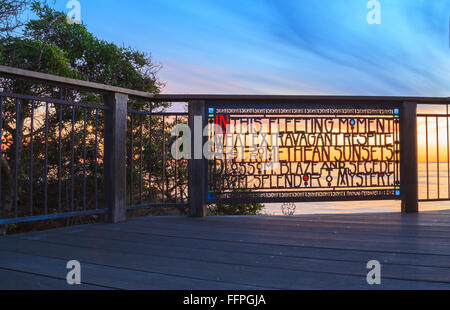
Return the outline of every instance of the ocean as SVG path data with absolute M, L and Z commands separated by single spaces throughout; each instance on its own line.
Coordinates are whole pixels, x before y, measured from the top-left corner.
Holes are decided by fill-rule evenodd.
M 295 212 L 292 207 L 293 215 L 333 214 L 371 213 L 401 212 L 401 201 L 369 201 L 353 202 L 328 202 L 306 203 L 295 203 Z M 437 163 L 428 163 L 428 170 L 429 172 L 427 177 L 427 164 L 422 162 L 419 166 L 419 199 L 438 199 L 436 198 L 447 199 L 450 197 L 449 186 L 449 168 L 447 163 L 439 163 L 439 170 Z M 450 202 L 424 202 L 420 204 L 420 211 L 429 211 L 450 210 Z M 282 204 L 265 204 L 263 214 L 268 215 L 284 215 L 283 211 Z

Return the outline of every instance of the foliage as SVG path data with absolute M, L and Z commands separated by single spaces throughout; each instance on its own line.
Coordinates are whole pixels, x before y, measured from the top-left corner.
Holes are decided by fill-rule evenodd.
M 222 216 L 227 215 L 225 216 L 242 215 L 260 215 L 265 205 L 258 203 L 238 203 L 232 204 L 220 203 L 216 203 L 216 204 L 209 206 L 209 214 L 213 216 Z
M 6 98 L 2 103 L 3 113 L 2 156 L 10 167 L 14 167 L 18 160 L 18 180 L 17 197 L 19 208 L 19 216 L 30 216 L 29 205 L 33 204 L 33 215 L 42 215 L 44 208 L 44 193 L 48 191 L 47 204 L 49 213 L 73 211 L 81 211 L 86 204 L 90 210 L 96 203 L 102 208 L 103 190 L 102 182 L 103 166 L 103 145 L 104 113 L 100 110 L 96 115 L 96 109 L 73 108 L 69 106 L 22 99 L 19 106 L 14 99 Z M 23 24 L 20 35 L 5 34 L 0 37 L 0 64 L 40 72 L 154 93 L 159 93 L 163 84 L 156 78 L 160 66 L 154 63 L 148 54 L 101 40 L 88 31 L 85 25 L 67 23 L 64 12 L 57 12 L 41 2 L 32 1 L 32 11 L 38 17 Z M 96 104 L 103 104 L 103 98 L 101 94 L 71 89 L 64 89 L 46 84 L 15 79 L 0 79 L 0 89 L 6 92 L 53 98 L 62 98 L 68 101 Z M 165 108 L 168 104 L 152 104 L 147 101 L 130 101 L 130 108 L 142 110 Z M 143 153 L 148 154 L 151 149 L 159 150 L 161 144 L 156 137 L 151 144 L 144 147 Z M 155 174 L 161 175 L 162 164 L 160 158 L 154 162 Z M 155 119 L 153 123 L 154 128 L 160 127 L 162 122 Z M 48 127 L 45 126 L 45 110 L 48 111 Z M 128 166 L 127 176 L 137 172 Z M 99 202 L 94 200 L 94 191 L 98 191 Z M 178 167 L 178 172 L 181 176 L 184 168 Z M 29 183 L 33 184 L 33 192 L 29 191 Z M 16 124 L 17 106 L 19 116 Z M 125 144 L 130 145 L 129 137 Z M 30 125 L 34 116 L 34 125 Z M 158 188 L 149 192 L 157 192 Z
M 29 7 L 33 4 L 33 1 L 27 0 L 0 0 L 0 37 L 8 36 L 15 30 L 23 25 L 23 20 L 22 22 L 21 15 L 25 9 Z
M 101 110 L 82 108 L 22 99 L 19 105 L 12 99 L 5 99 L 2 103 L 3 112 L 2 155 L 10 167 L 18 167 L 17 197 L 19 208 L 18 216 L 30 216 L 29 205 L 33 205 L 33 215 L 41 215 L 47 204 L 49 214 L 58 212 L 81 211 L 86 204 L 90 210 L 94 205 L 103 208 L 103 141 L 104 115 Z M 23 24 L 18 22 L 15 27 L 20 25 L 22 31 L 20 35 L 3 34 L 0 38 L 0 64 L 40 72 L 154 93 L 159 93 L 163 85 L 156 76 L 161 66 L 154 63 L 149 55 L 129 47 L 120 46 L 100 39 L 88 31 L 84 24 L 67 24 L 64 12 L 55 11 L 43 2 L 33 1 L 31 5 L 36 18 Z M 187 202 L 187 161 L 175 161 L 170 155 L 170 148 L 175 138 L 169 134 L 175 123 L 187 122 L 186 118 L 176 120 L 170 118 L 163 121 L 164 117 L 134 116 L 129 115 L 127 125 L 127 158 L 128 202 L 137 205 L 161 202 L 172 203 Z M 103 103 L 102 95 L 91 92 L 65 89 L 41 83 L 0 78 L 0 87 L 6 92 L 63 99 L 96 105 Z M 233 205 L 218 204 L 211 211 L 217 215 L 241 215 L 258 214 L 263 206 L 259 204 L 241 204 Z M 130 108 L 142 111 L 165 109 L 169 104 L 135 100 L 129 103 Z M 44 192 L 48 192 L 46 205 L 43 198 Z M 96 190 L 100 200 L 94 201 Z M 48 114 L 47 127 L 45 120 L 46 110 Z M 33 192 L 28 191 L 31 183 Z M 16 123 L 17 111 L 20 115 Z
M 188 188 L 187 184 L 188 176 L 188 160 L 175 160 L 171 154 L 171 147 L 177 138 L 171 135 L 171 131 L 176 124 L 187 124 L 187 117 L 166 117 L 156 116 L 150 117 L 146 115 L 135 115 L 129 114 L 128 122 L 127 143 L 127 181 L 128 185 L 127 192 L 127 198 L 130 205 L 138 205 L 161 202 L 170 203 L 180 203 L 187 202 L 188 198 Z
M 264 206 L 258 203 L 250 204 L 252 203 L 242 204 L 223 204 L 219 203 L 209 208 L 209 214 L 213 216 L 223 216 L 228 215 L 226 216 L 239 215 L 260 215 L 262 210 Z
M 1 64 L 18 67 L 25 69 L 79 79 L 154 93 L 159 93 L 163 84 L 158 80 L 156 75 L 161 67 L 153 62 L 150 55 L 133 49 L 129 47 L 120 47 L 113 43 L 109 43 L 98 38 L 88 31 L 85 25 L 67 23 L 64 13 L 53 10 L 48 5 L 35 2 L 33 6 L 33 12 L 39 17 L 26 23 L 24 27 L 23 36 L 1 38 L 3 47 Z
M 2 64 L 34 71 L 37 69 L 36 64 L 38 62 L 38 58 L 41 57 L 40 61 L 43 65 L 40 71 L 46 73 L 73 78 L 81 78 L 76 69 L 70 66 L 68 57 L 66 52 L 61 49 L 57 46 L 49 44 L 42 45 L 39 41 L 27 38 L 17 38 L 11 37 L 2 40 L 2 56 L 3 54 Z M 25 91 L 27 87 L 23 86 L 21 87 L 17 84 L 11 85 L 12 90 L 18 90 Z M 9 88 L 5 81 L 3 85 Z M 30 91 L 33 88 L 29 87 Z M 23 83 L 19 85 L 24 85 Z
M 154 93 L 158 93 L 162 84 L 157 80 L 156 75 L 161 66 L 153 63 L 151 57 L 145 53 L 133 49 L 129 47 L 120 47 L 113 43 L 109 43 L 96 37 L 88 31 L 85 25 L 67 23 L 63 12 L 56 12 L 46 5 L 36 6 L 34 10 L 40 19 L 32 20 L 25 26 L 25 36 L 42 43 L 57 46 L 63 51 L 67 53 L 70 67 L 76 69 L 82 79 L 109 85 L 117 86 Z M 37 69 L 45 68 L 45 62 L 36 63 Z

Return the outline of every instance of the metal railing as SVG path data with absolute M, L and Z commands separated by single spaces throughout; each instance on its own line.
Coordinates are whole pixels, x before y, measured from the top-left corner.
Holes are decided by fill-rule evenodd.
M 104 204 L 103 176 L 104 136 L 104 111 L 108 110 L 107 106 L 87 104 L 59 99 L 7 93 L 0 93 L 0 155 L 2 159 L 2 169 L 0 169 L 0 198 L 4 207 L 0 216 L 0 224 L 9 224 L 107 213 L 108 209 Z M 173 139 L 170 134 L 171 128 L 179 123 L 187 123 L 187 113 L 157 113 L 128 110 L 127 151 L 127 205 L 129 209 L 135 209 L 153 207 L 184 207 L 188 204 L 187 175 L 187 161 L 176 161 L 170 155 L 170 146 Z
M 450 116 L 448 104 L 435 104 L 427 106 L 419 106 L 418 119 L 418 133 L 419 165 L 418 169 L 419 177 L 419 200 L 423 202 L 430 201 L 446 201 L 450 199 Z
M 127 125 L 127 144 L 127 204 L 129 209 L 136 209 L 152 207 L 183 207 L 188 205 L 188 180 L 187 176 L 188 160 L 175 160 L 171 155 L 171 147 L 175 139 L 171 134 L 173 127 L 179 124 L 188 124 L 188 113 L 163 113 L 128 110 Z
M 102 105 L 94 105 L 68 101 L 61 99 L 39 97 L 19 94 L 0 93 L 0 138 L 2 168 L 0 172 L 0 197 L 3 208 L 0 223 L 7 224 L 105 213 L 108 209 L 103 205 L 102 189 L 103 157 L 102 153 L 104 112 L 107 108 Z M 65 95 L 61 92 L 61 98 Z
M 0 185 L 0 225 L 99 214 L 105 214 L 107 221 L 116 223 L 127 219 L 127 211 L 150 207 L 189 207 L 189 216 L 201 217 L 206 215 L 207 186 L 205 182 L 207 159 L 174 160 L 170 152 L 175 138 L 171 134 L 172 128 L 178 124 L 188 124 L 191 129 L 191 150 L 201 148 L 202 138 L 195 136 L 197 119 L 201 119 L 205 127 L 206 107 L 211 105 L 225 107 L 232 105 L 244 107 L 294 105 L 348 107 L 364 104 L 376 107 L 389 106 L 401 111 L 400 129 L 402 189 L 402 211 L 412 213 L 418 210 L 418 186 L 421 201 L 450 200 L 450 136 L 448 98 L 306 96 L 159 95 L 0 66 L 0 77 L 13 85 L 23 80 L 36 85 L 20 93 L 0 92 L 0 150 L 1 154 Z M 169 102 L 188 102 L 189 113 L 167 113 L 155 109 L 159 104 Z M 444 106 L 445 111 L 439 114 L 416 112 L 417 104 Z M 416 125 L 419 133 L 419 155 L 417 159 Z
M 108 221 L 116 222 L 124 218 L 125 211 L 153 207 L 186 207 L 188 202 L 187 161 L 175 161 L 170 155 L 170 146 L 175 138 L 171 134 L 172 126 L 187 122 L 187 113 L 154 112 L 150 109 L 156 106 L 150 94 L 98 84 L 61 78 L 17 69 L 17 76 L 9 77 L 14 68 L 3 67 L 1 85 L 11 85 L 16 82 L 27 83 L 27 93 L 38 93 L 42 95 L 30 95 L 0 92 L 0 225 L 68 218 L 93 215 L 105 215 Z M 122 206 L 120 197 L 111 199 L 119 189 L 126 189 L 126 203 Z M 121 127 L 117 111 L 120 106 L 125 106 L 123 117 L 126 127 Z M 117 167 L 123 167 L 126 179 L 114 174 Z M 137 110 L 128 109 L 137 102 L 141 108 Z M 120 153 L 120 144 L 126 145 L 126 152 Z

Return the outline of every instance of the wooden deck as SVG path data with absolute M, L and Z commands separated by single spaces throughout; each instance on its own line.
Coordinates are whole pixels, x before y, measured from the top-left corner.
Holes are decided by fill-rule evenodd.
M 152 217 L 132 219 L 126 223 L 115 225 L 99 224 L 73 227 L 0 238 L 0 289 L 142 289 L 167 290 L 171 289 L 200 290 L 318 289 L 450 289 L 450 211 L 422 213 L 418 215 L 389 214 L 282 217 L 213 217 L 198 219 L 179 217 Z M 69 287 L 66 282 L 66 263 L 70 260 L 79 260 L 82 266 L 82 286 Z M 369 260 L 379 260 L 382 265 L 382 286 L 369 286 L 366 281 L 367 270 L 366 265 Z

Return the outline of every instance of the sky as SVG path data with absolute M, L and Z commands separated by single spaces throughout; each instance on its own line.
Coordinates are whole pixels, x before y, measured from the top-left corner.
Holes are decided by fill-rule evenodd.
M 139 0 L 78 0 L 81 5 L 81 18 L 88 30 L 104 40 L 135 48 L 152 54 L 153 60 L 164 66 L 158 76 L 166 84 L 163 94 L 249 94 L 311 95 L 435 96 L 450 97 L 450 0 L 380 0 L 381 24 L 368 24 L 367 16 L 372 9 L 367 7 L 368 0 Z M 54 7 L 69 13 L 66 0 L 56 0 Z

